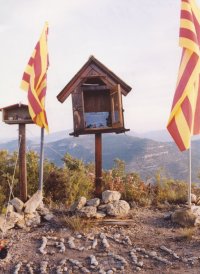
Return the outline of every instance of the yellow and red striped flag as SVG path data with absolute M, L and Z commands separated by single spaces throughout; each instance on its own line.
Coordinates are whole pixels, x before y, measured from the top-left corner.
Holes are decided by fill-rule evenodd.
M 180 150 L 183 151 L 190 148 L 191 136 L 200 133 L 200 11 L 195 2 L 195 0 L 182 0 L 181 9 L 180 27 L 179 44 L 182 48 L 182 56 L 179 69 L 177 84 L 167 128 Z
M 45 99 L 47 84 L 47 70 L 49 65 L 48 54 L 47 41 L 48 29 L 48 25 L 46 22 L 42 33 L 40 39 L 36 45 L 32 55 L 24 72 L 21 84 L 22 89 L 28 92 L 28 102 L 29 112 L 31 117 L 35 124 L 36 124 L 42 128 L 45 128 L 48 132 L 48 125 L 45 108 Z

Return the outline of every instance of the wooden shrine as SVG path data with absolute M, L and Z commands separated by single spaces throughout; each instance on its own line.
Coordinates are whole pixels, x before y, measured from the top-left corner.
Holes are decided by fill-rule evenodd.
M 20 103 L 18 104 L 16 104 L 5 107 L 0 109 L 1 112 L 2 110 L 2 120 L 7 124 L 29 124 L 33 123 L 33 122 L 29 113 L 28 106 Z
M 20 179 L 19 177 L 20 185 L 20 196 L 21 200 L 25 202 L 27 199 L 27 181 L 26 160 L 26 132 L 25 125 L 28 124 L 32 124 L 33 122 L 29 113 L 28 106 L 20 103 L 16 104 L 5 107 L 0 109 L 1 112 L 2 110 L 2 120 L 7 124 L 11 125 L 15 124 L 19 124 L 19 173 Z
M 77 136 L 85 134 L 95 134 L 95 156 L 96 178 L 96 190 L 97 194 L 100 193 L 100 189 L 102 173 L 102 148 L 101 133 L 121 133 L 129 130 L 124 127 L 124 121 L 122 95 L 126 96 L 131 91 L 131 87 L 129 86 L 122 80 L 93 56 L 91 56 L 87 62 L 83 66 L 58 95 L 57 98 L 62 104 L 68 97 L 71 93 L 72 99 L 72 106 L 74 125 L 74 131 L 69 135 Z

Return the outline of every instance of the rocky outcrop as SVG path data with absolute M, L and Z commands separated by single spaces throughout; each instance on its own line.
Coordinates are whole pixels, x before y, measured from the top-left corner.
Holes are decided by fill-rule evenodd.
M 24 207 L 24 203 L 18 198 L 16 197 L 10 201 L 10 203 L 15 209 L 18 213 L 22 213 Z
M 25 208 L 24 212 L 29 214 L 34 213 L 41 203 L 43 199 L 42 191 L 40 190 L 38 190 L 25 204 L 24 206 Z
M 78 211 L 78 214 L 79 216 L 89 218 L 94 217 L 96 216 L 97 208 L 94 206 L 86 206 L 82 208 Z
M 73 203 L 69 210 L 70 212 L 74 212 L 83 208 L 85 205 L 87 201 L 88 200 L 84 197 L 80 197 L 74 204 Z
M 121 197 L 121 194 L 117 191 L 113 191 L 107 190 L 103 192 L 102 195 L 102 199 L 103 203 L 108 204 L 106 203 L 111 203 L 115 201 L 119 201 Z
M 100 204 L 100 199 L 98 198 L 93 198 L 95 199 L 88 200 L 86 204 L 88 205 L 86 206 L 91 206 L 98 207 Z
M 107 208 L 107 214 L 114 217 L 122 217 L 127 216 L 128 212 L 129 212 L 130 208 L 129 204 L 125 201 L 124 200 L 120 200 L 118 201 L 114 201 L 114 202 L 109 204 Z
M 41 218 L 42 218 L 47 221 L 49 221 L 54 217 L 52 213 L 45 207 L 42 201 L 43 197 L 41 191 L 37 191 L 26 203 L 23 203 L 20 199 L 15 197 L 15 198 L 11 200 L 7 208 L 7 212 L 6 216 L 4 215 L 0 215 L 0 230 L 4 232 L 10 229 L 15 227 L 15 226 L 19 228 L 34 227 L 41 223 Z

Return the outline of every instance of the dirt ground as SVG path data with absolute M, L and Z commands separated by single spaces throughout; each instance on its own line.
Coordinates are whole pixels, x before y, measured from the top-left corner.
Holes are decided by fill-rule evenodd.
M 121 274 L 140 273 L 163 274 L 167 273 L 174 274 L 180 274 L 185 273 L 196 274 L 200 273 L 200 231 L 198 228 L 188 229 L 172 224 L 171 220 L 164 219 L 164 216 L 170 209 L 140 208 L 131 209 L 129 220 L 119 220 L 119 224 L 97 221 L 94 225 L 87 233 L 70 231 L 63 223 L 63 219 L 58 212 L 54 212 L 55 216 L 54 220 L 50 222 L 42 222 L 39 227 L 28 229 L 30 230 L 14 229 L 7 232 L 6 237 L 9 243 L 9 250 L 7 258 L 0 261 L 0 273 L 14 273 L 15 266 L 21 261 L 22 265 L 18 273 L 32 273 L 28 271 L 27 264 L 30 262 L 34 273 L 59 273 L 56 269 L 62 259 L 67 259 L 63 273 L 84 273 L 81 268 L 72 265 L 69 259 L 75 259 L 82 263 L 82 265 L 88 269 L 90 273 L 99 273 L 102 268 L 107 273 L 117 273 Z M 46 236 L 52 237 L 45 248 L 46 254 L 42 254 L 38 251 L 42 243 L 42 236 Z M 63 238 L 66 249 L 63 253 L 59 253 L 59 248 L 55 246 L 55 242 Z M 143 262 L 143 266 L 139 268 L 133 261 L 130 255 L 130 250 L 136 249 L 135 255 L 136 255 L 138 262 Z M 84 247 L 84 250 L 72 249 L 69 248 L 68 242 L 70 235 L 75 238 L 74 242 L 76 247 Z M 100 233 L 104 233 L 109 244 L 109 248 L 105 249 L 100 238 Z M 99 265 L 92 270 L 89 256 L 94 255 Z M 126 260 L 127 264 L 120 264 L 111 254 L 120 255 Z M 47 261 L 47 272 L 42 272 L 40 269 L 42 261 Z M 97 239 L 97 246 L 93 249 L 87 249 L 91 245 L 94 239 Z M 177 256 L 165 251 L 159 247 L 164 246 L 174 252 Z M 158 261 L 157 257 L 165 258 L 166 262 Z M 147 255 L 151 252 L 158 252 L 155 256 Z M 125 241 L 128 237 L 131 241 Z M 57 236 L 57 240 L 52 238 Z

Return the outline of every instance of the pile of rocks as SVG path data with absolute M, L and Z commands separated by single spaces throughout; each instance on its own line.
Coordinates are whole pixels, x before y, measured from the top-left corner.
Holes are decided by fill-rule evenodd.
M 0 230 L 4 232 L 16 226 L 20 228 L 33 227 L 38 225 L 41 221 L 41 216 L 44 220 L 49 221 L 53 218 L 53 214 L 51 213 L 50 213 L 49 209 L 45 207 L 42 201 L 43 200 L 42 191 L 38 191 L 25 203 L 23 203 L 20 199 L 15 197 L 15 198 L 11 200 L 8 206 L 7 211 L 7 215 L 0 215 Z
M 129 212 L 130 208 L 129 204 L 125 201 L 124 200 L 120 200 L 121 196 L 121 194 L 117 191 L 113 191 L 107 190 L 102 193 L 102 199 L 96 198 L 88 200 L 84 197 L 81 197 L 70 207 L 69 212 L 74 215 L 77 215 L 81 217 L 90 218 L 103 218 L 107 216 L 118 217 L 126 217 Z

